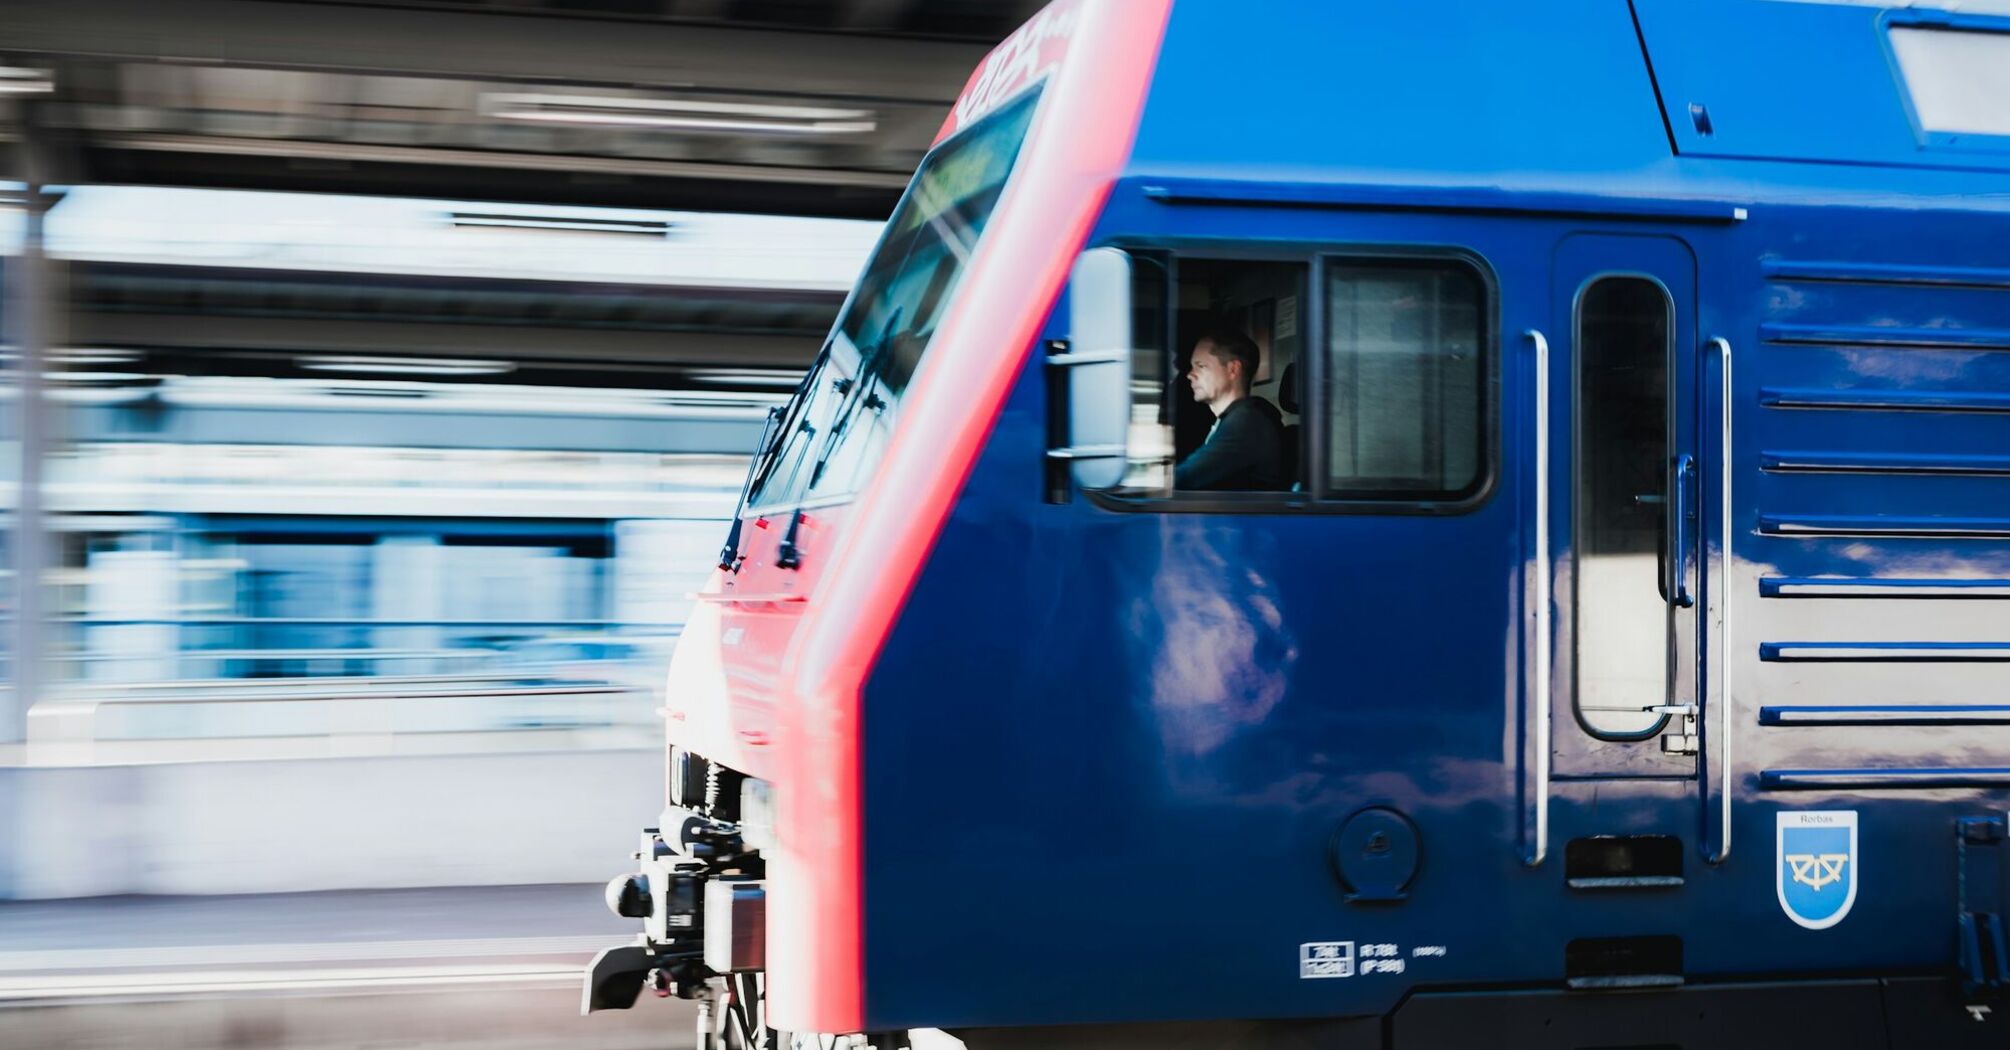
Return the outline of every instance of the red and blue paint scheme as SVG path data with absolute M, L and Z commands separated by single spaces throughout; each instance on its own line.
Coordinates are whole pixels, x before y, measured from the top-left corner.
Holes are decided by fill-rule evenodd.
M 868 1024 L 864 994 L 864 696 L 866 682 L 972 468 L 1128 153 L 1164 23 L 1166 2 L 1111 4 L 1055 3 L 1000 45 L 974 73 L 938 136 L 946 142 L 1011 100 L 1039 96 L 1013 176 L 928 349 L 929 369 L 916 375 L 878 469 L 853 499 L 806 511 L 799 522 L 800 567 L 777 567 L 790 508 L 755 518 L 738 572 L 718 574 L 708 586 L 672 661 L 668 713 L 671 743 L 776 786 L 776 829 L 781 855 L 769 858 L 768 992 L 778 1027 L 830 1032 L 862 1031 Z M 981 286 L 1008 291 L 1003 295 L 970 294 Z
M 1233 1020 L 1251 1044 L 1320 1018 L 1333 1045 L 1401 1046 L 1548 1017 L 1591 1046 L 1629 1043 L 1757 1045 L 1783 1032 L 1842 1045 L 2004 1045 L 2006 1022 L 1984 1007 L 2010 980 L 2000 919 L 2010 767 L 2010 343 L 2010 137 L 1943 127 L 1894 57 L 1894 33 L 1964 33 L 2010 43 L 2010 19 L 1779 0 L 1405 4 L 1061 0 L 1001 45 L 973 75 L 880 250 L 927 223 L 931 201 L 991 172 L 1004 188 L 927 299 L 935 320 L 847 482 L 756 483 L 732 565 L 710 580 L 670 669 L 669 744 L 771 788 L 773 842 L 766 850 L 766 1024 L 827 1033 Z M 1047 348 L 1069 338 L 1069 275 L 1082 251 L 1099 247 L 1302 261 L 1315 294 L 1336 258 L 1460 258 L 1483 283 L 1483 483 L 1459 501 L 1365 504 L 1304 493 L 1183 505 L 1078 489 L 1052 499 L 1056 385 Z M 1672 589 L 1663 617 L 1671 696 L 1650 732 L 1593 734 L 1574 695 L 1579 623 L 1582 298 L 1611 275 L 1643 278 L 1667 296 Z M 1350 817 L 1385 812 L 1416 870 L 1397 892 L 1365 893 L 1342 878 Z M 791 434 L 829 431 L 848 375 L 832 363 L 812 372 L 763 461 L 785 461 Z M 1790 840 L 1848 826 L 1848 846 L 1813 846 L 1804 865 Z M 877 309 L 876 258 L 844 318 Z M 1848 891 L 1835 922 L 1791 897 Z M 864 342 L 842 317 L 827 357 Z M 1319 339 L 1324 310 L 1309 293 L 1302 322 Z

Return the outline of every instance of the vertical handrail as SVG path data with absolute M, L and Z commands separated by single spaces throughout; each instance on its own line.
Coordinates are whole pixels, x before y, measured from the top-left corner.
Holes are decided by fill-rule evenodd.
M 1714 337 L 1708 341 L 1721 357 L 1720 428 L 1720 527 L 1721 545 L 1717 602 L 1720 620 L 1719 689 L 1716 735 L 1708 740 L 1708 760 L 1714 764 L 1719 780 L 1720 807 L 1718 837 L 1708 858 L 1711 863 L 1720 863 L 1729 856 L 1732 844 L 1732 804 L 1733 667 L 1735 663 L 1732 610 L 1733 542 L 1733 394 L 1732 347 L 1726 338 Z
M 1523 334 L 1532 342 L 1535 361 L 1535 448 L 1534 510 L 1535 576 L 1532 600 L 1535 617 L 1532 685 L 1527 700 L 1528 749 L 1532 752 L 1524 766 L 1527 840 L 1523 857 L 1526 866 L 1539 866 L 1547 856 L 1550 776 L 1553 633 L 1551 604 L 1552 569 L 1549 536 L 1550 381 L 1549 346 L 1545 335 L 1532 327 Z

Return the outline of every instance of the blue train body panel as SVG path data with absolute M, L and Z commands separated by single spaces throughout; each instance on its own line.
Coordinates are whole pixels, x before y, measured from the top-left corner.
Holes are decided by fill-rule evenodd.
M 1051 390 L 1038 353 L 1029 359 L 867 683 L 864 733 L 866 1003 L 876 1026 L 1383 1014 L 1415 988 L 1560 983 L 1572 941 L 1679 936 L 1681 974 L 1691 981 L 1948 972 L 1956 959 L 1954 819 L 2001 813 L 2010 776 L 2006 699 L 2010 581 L 2010 272 L 1998 155 L 1920 156 L 1873 7 L 1641 1 L 1542 5 L 1180 5 L 1174 9 L 1133 155 L 1090 242 L 1300 256 L 1411 246 L 1470 257 L 1489 281 L 1491 482 L 1482 499 L 1448 512 L 1223 514 L 1039 501 Z M 1550 342 L 1550 561 L 1559 572 L 1555 680 L 1570 682 L 1572 306 L 1589 281 L 1612 272 L 1650 277 L 1672 297 L 1674 444 L 1693 453 L 1702 494 L 1691 620 L 1675 631 L 1686 691 L 1701 699 L 1703 745 L 1691 756 L 1584 733 L 1560 685 L 1544 743 L 1532 704 L 1536 371 L 1528 331 Z M 1781 813 L 1854 814 L 1854 898 L 1843 922 L 1813 930 L 1783 907 Z M 1424 859 L 1404 901 L 1348 901 L 1330 856 L 1338 827 L 1365 806 L 1391 807 L 1415 822 Z M 1573 839 L 1663 835 L 1680 840 L 1679 884 L 1600 891 L 1567 885 L 1564 850 Z M 1346 943 L 1350 977 L 1305 979 L 1304 946 Z M 1715 501 L 1729 481 L 1730 562 Z M 1548 856 L 1531 865 L 1537 807 Z M 1712 137 L 1698 135 L 1689 100 L 1707 109 Z M 1529 773 L 1545 745 L 1552 763 L 1542 786 Z M 1045 336 L 1068 338 L 1064 300 Z
M 1411 1047 L 1525 1023 L 1555 1035 L 1534 1045 L 2003 1045 L 2010 886 L 2010 400 L 2010 116 L 1990 104 L 2010 63 L 2010 19 L 1786 0 L 1410 4 L 1060 0 L 980 65 L 752 480 L 750 501 L 671 668 L 671 827 L 695 828 L 680 878 L 767 879 L 765 1003 L 782 1029 L 840 1031 L 952 1028 L 983 1045 L 1036 1045 L 1095 1023 L 1263 1022 L 1213 1039 Z M 1290 487 L 1174 491 L 1170 466 L 1221 426 L 1191 356 L 1238 340 L 1222 321 L 1252 331 L 1237 373 L 1274 413 Z M 589 998 L 656 965 L 685 991 L 716 975 L 688 961 L 689 925 L 596 970 Z M 1094 367 L 1130 400 L 1090 403 Z M 1277 1027 L 1303 1019 L 1358 1019 L 1345 1032 Z M 971 1034 L 1039 1028 L 1016 1043 Z

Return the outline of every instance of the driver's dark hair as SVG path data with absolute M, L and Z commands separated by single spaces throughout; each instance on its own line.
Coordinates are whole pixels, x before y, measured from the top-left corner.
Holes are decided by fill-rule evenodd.
M 1245 386 L 1253 384 L 1261 361 L 1260 349 L 1254 341 L 1240 329 L 1231 325 L 1221 324 L 1211 326 L 1204 330 L 1199 342 L 1211 344 L 1216 355 L 1225 361 L 1233 360 L 1241 363 Z

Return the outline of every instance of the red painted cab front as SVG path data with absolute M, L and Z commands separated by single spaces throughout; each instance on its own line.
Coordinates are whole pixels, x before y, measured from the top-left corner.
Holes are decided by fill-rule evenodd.
M 758 858 L 727 876 L 764 875 L 766 948 L 761 975 L 765 1025 L 792 1031 L 851 1032 L 864 1027 L 860 764 L 863 684 L 1128 154 L 1169 6 L 1160 0 L 1108 3 L 1063 0 L 1047 8 L 997 47 L 973 73 L 887 227 L 805 384 L 772 424 L 757 457 L 731 554 L 703 588 L 671 664 L 665 709 L 673 772 L 661 841 L 664 865 L 684 855 L 670 824 L 695 813 L 760 827 Z M 680 761 L 711 771 L 717 814 L 679 782 Z M 728 980 L 727 997 L 746 991 Z M 623 966 L 653 961 L 633 954 Z

